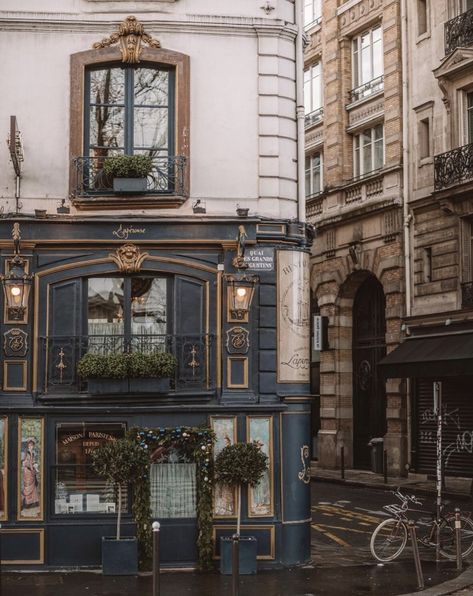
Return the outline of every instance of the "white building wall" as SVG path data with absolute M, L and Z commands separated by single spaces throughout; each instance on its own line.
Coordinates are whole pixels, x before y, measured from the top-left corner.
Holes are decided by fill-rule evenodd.
M 197 3 L 186 0 L 147 2 L 77 0 L 41 2 L 41 12 L 32 12 L 39 6 L 35 0 L 21 2 L 21 12 L 14 0 L 3 0 L 0 9 L 0 80 L 4 82 L 0 107 L 0 136 L 7 137 L 10 115 L 16 114 L 24 141 L 25 157 L 21 187 L 22 212 L 30 213 L 37 207 L 54 214 L 59 200 L 68 199 L 69 149 L 69 98 L 70 54 L 92 48 L 92 44 L 110 35 L 128 15 L 133 14 L 144 24 L 145 31 L 160 41 L 162 47 L 190 55 L 191 68 L 190 165 L 190 198 L 181 208 L 158 212 L 171 215 L 192 214 L 192 204 L 197 198 L 206 200 L 208 215 L 234 215 L 236 206 L 248 207 L 253 215 L 292 218 L 297 216 L 295 80 L 294 5 L 290 0 L 270 0 L 274 10 L 267 14 L 261 8 L 265 3 L 252 0 L 201 0 Z M 0 206 L 8 213 L 14 209 L 14 177 L 5 142 L 0 144 Z

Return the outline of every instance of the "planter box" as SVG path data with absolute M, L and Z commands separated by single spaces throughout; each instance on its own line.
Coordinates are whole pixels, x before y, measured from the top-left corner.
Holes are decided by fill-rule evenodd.
M 130 393 L 140 393 L 153 394 L 168 393 L 170 390 L 170 378 L 136 378 L 129 380 L 129 387 Z
M 102 537 L 102 570 L 104 575 L 135 575 L 138 571 L 138 562 L 137 539 L 134 537 L 125 537 L 119 540 L 111 537 Z
M 128 379 L 119 380 L 121 379 L 88 379 L 88 392 L 91 394 L 101 395 L 110 394 L 119 394 L 128 393 Z
M 113 178 L 113 188 L 114 192 L 118 193 L 137 194 L 142 194 L 146 192 L 147 188 L 147 178 Z
M 250 536 L 240 536 L 239 545 L 239 575 L 257 574 L 257 541 L 256 537 Z M 227 575 L 232 574 L 232 536 L 225 536 L 220 538 L 220 573 Z

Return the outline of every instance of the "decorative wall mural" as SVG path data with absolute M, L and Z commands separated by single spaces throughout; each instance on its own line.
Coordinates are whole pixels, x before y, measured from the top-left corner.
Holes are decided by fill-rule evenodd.
M 310 315 L 309 256 L 305 253 L 293 251 L 278 251 L 278 302 L 280 306 L 278 314 L 278 382 L 289 383 L 309 383 L 310 352 Z
M 250 517 L 269 516 L 273 516 L 273 462 L 272 417 L 256 416 L 248 417 L 248 441 L 251 442 L 255 441 L 261 449 L 268 457 L 268 468 L 259 483 L 254 487 L 248 487 L 248 514 Z
M 211 417 L 211 427 L 215 434 L 214 457 L 218 455 L 223 448 L 236 442 L 236 417 Z M 214 517 L 236 517 L 236 493 L 235 489 L 223 484 L 217 483 L 214 488 L 214 498 L 213 513 Z
M 20 418 L 18 430 L 18 453 L 19 457 L 18 466 L 18 520 L 38 521 L 43 519 L 43 453 L 44 431 L 44 420 L 40 418 Z

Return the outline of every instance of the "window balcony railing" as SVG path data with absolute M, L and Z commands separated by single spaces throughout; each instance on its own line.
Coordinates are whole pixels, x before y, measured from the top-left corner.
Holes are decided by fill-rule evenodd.
M 461 284 L 461 300 L 462 298 L 461 304 L 462 308 L 473 308 L 473 282 L 467 282 Z
M 384 75 L 375 78 L 353 89 L 349 93 L 349 97 L 350 103 L 353 103 L 377 93 L 384 89 Z
M 304 30 L 306 31 L 320 24 L 322 19 L 321 15 L 310 22 L 304 24 Z
M 208 392 L 215 388 L 213 368 L 215 349 L 213 335 L 153 335 L 134 335 L 128 338 L 122 335 L 57 336 L 41 337 L 41 363 L 42 377 L 40 393 L 70 394 L 79 393 L 88 393 L 88 382 L 77 375 L 77 365 L 81 357 L 87 353 L 106 355 L 118 353 L 140 352 L 148 354 L 156 352 L 168 352 L 176 356 L 177 366 L 174 376 L 170 380 L 169 393 Z M 157 379 L 149 379 L 150 389 Z M 128 392 L 133 394 L 133 388 Z
M 305 128 L 307 128 L 314 125 L 319 123 L 323 121 L 324 111 L 323 107 L 321 107 L 305 115 Z
M 473 180 L 473 143 L 469 144 L 435 156 L 434 161 L 434 189 L 437 191 Z
M 152 157 L 152 168 L 146 179 L 146 190 L 141 194 L 152 195 L 163 195 L 186 196 L 185 186 L 186 172 L 186 158 L 181 156 L 173 157 Z M 73 191 L 76 197 L 89 197 L 117 194 L 113 189 L 113 178 L 105 174 L 103 167 L 107 157 L 95 157 L 81 156 L 73 159 Z
M 473 44 L 473 9 L 470 9 L 445 23 L 445 52 L 447 56 L 449 54 L 459 47 L 467 47 Z

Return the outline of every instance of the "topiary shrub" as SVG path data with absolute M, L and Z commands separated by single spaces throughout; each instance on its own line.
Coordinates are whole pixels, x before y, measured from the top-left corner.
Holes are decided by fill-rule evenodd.
M 217 481 L 218 481 L 233 487 L 237 487 L 238 492 L 237 509 L 237 535 L 240 536 L 241 510 L 241 490 L 242 486 L 255 486 L 268 468 L 268 458 L 255 441 L 251 443 L 235 443 L 224 448 L 217 456 L 215 462 L 215 472 Z
M 82 378 L 89 379 L 95 379 L 106 378 L 115 379 L 138 378 L 167 378 L 173 376 L 177 366 L 177 361 L 174 355 L 164 352 L 158 352 L 150 354 L 144 354 L 139 352 L 135 352 L 130 354 L 122 353 L 104 355 L 89 353 L 85 354 L 79 361 L 77 365 L 77 372 Z
M 146 178 L 151 171 L 152 167 L 152 158 L 145 155 L 119 155 L 117 156 L 107 157 L 104 163 L 103 170 L 106 176 L 121 178 Z
M 122 506 L 122 495 L 128 484 L 137 482 L 147 474 L 147 468 L 149 464 L 149 458 L 145 450 L 134 442 L 127 439 L 120 439 L 104 443 L 92 452 L 92 463 L 94 471 L 101 477 L 113 485 L 117 492 L 117 528 L 116 539 L 120 541 L 121 528 Z

